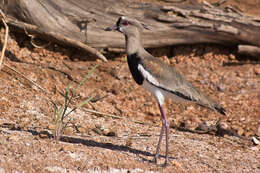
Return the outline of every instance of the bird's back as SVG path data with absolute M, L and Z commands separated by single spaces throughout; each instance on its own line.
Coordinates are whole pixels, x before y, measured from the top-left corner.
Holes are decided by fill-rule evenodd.
M 176 96 L 181 99 L 179 100 L 188 101 L 195 102 L 195 103 L 212 109 L 224 114 L 225 110 L 209 98 L 203 94 L 197 89 L 183 76 L 177 71 L 172 67 L 158 59 L 154 57 L 146 51 L 142 51 L 139 56 L 140 57 L 140 63 L 143 65 L 144 69 L 148 71 L 155 80 L 157 82 L 151 81 L 149 82 L 151 82 L 159 88 L 167 93 L 167 92 L 173 94 L 176 98 Z

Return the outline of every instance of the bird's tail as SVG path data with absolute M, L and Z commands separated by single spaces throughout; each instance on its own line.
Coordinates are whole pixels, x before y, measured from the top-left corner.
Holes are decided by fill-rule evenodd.
M 226 110 L 224 108 L 213 101 L 211 100 L 207 100 L 207 102 L 205 103 L 198 103 L 199 105 L 204 107 L 209 108 L 218 112 L 223 115 L 226 115 Z
M 218 112 L 223 115 L 226 115 L 226 110 L 224 108 L 217 104 L 215 104 L 214 107 L 214 109 Z
M 226 111 L 223 107 L 219 105 L 214 101 L 208 97 L 204 95 L 197 90 L 193 88 L 193 95 L 195 95 L 195 97 L 193 97 L 198 99 L 194 99 L 196 103 L 204 107 L 209 108 L 218 112 L 223 115 L 226 115 Z

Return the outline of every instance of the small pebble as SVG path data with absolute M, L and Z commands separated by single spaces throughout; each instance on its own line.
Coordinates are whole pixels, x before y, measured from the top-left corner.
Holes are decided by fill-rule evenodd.
M 240 136 L 241 136 L 245 133 L 244 132 L 243 128 L 239 127 L 237 130 L 237 134 Z
M 235 55 L 231 54 L 229 56 L 230 61 L 231 60 L 235 60 L 236 59 Z
M 116 133 L 112 131 L 110 131 L 110 132 L 105 135 L 107 136 L 116 136 Z
M 103 131 L 103 135 L 108 136 L 116 136 L 116 132 L 113 131 L 108 129 L 104 129 Z
M 260 75 L 260 68 L 255 68 L 255 70 L 254 70 L 256 75 Z
M 68 152 L 68 151 L 72 152 L 76 150 L 75 149 L 73 145 L 66 145 L 62 147 L 59 151 L 63 151 Z
M 16 142 L 20 140 L 17 136 L 13 135 L 14 136 L 10 136 L 8 139 L 8 141 Z
M 259 151 L 259 147 L 257 146 L 253 146 L 255 147 L 251 147 L 251 150 L 258 152 Z
M 172 165 L 173 163 L 174 167 L 182 168 L 182 167 L 181 163 L 177 162 L 176 160 L 172 160 L 171 163 Z
M 101 135 L 103 134 L 102 130 L 101 130 L 98 128 L 94 128 L 92 129 L 96 134 Z
M 245 133 L 245 137 L 248 137 L 253 135 L 254 133 L 250 131 L 249 131 Z
M 39 137 L 42 138 L 48 138 L 48 135 L 46 134 L 39 134 Z
M 49 130 L 53 130 L 57 127 L 53 124 L 50 124 L 48 127 Z
M 5 173 L 5 169 L 4 168 L 0 168 L 0 173 Z
M 75 130 L 71 127 L 66 127 L 64 130 L 64 134 L 68 135 L 72 135 L 74 131 Z
M 40 131 L 39 133 L 39 137 L 42 138 L 48 138 L 52 135 L 47 131 Z
M 210 127 L 208 125 L 204 120 L 202 123 L 201 122 L 197 128 L 196 126 L 196 130 L 204 131 L 208 131 Z
M 86 129 L 82 127 L 78 127 L 78 131 L 83 134 L 86 133 Z
M 255 145 L 259 145 L 260 143 L 259 139 L 255 138 L 257 137 L 252 137 L 252 140 Z
M 129 137 L 126 141 L 126 142 L 125 146 L 130 147 L 131 147 L 133 143 L 131 139 Z
M 228 129 L 228 127 L 227 123 L 223 122 L 220 122 L 219 124 L 219 128 L 226 130 Z

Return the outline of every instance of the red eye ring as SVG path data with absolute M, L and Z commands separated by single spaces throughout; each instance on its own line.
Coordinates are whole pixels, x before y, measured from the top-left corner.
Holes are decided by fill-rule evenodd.
M 124 21 L 123 20 L 122 25 L 126 26 L 130 23 L 128 21 Z

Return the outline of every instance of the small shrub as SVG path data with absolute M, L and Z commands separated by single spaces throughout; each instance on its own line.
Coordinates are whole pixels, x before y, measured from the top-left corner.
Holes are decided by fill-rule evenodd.
M 77 86 L 75 89 L 70 87 L 70 85 L 66 87 L 64 94 L 63 92 L 64 101 L 63 105 L 59 107 L 58 107 L 56 103 L 52 101 L 52 102 L 54 106 L 54 119 L 55 127 L 53 131 L 53 133 L 54 139 L 58 141 L 69 123 L 70 123 L 71 118 L 67 120 L 65 119 L 69 118 L 69 115 L 77 109 L 81 107 L 91 100 L 93 98 L 89 98 L 84 100 L 70 110 L 68 110 L 69 106 L 72 104 L 72 100 L 76 97 L 75 95 L 78 89 L 84 84 L 87 79 L 93 72 L 97 67 L 99 65 L 96 65 L 90 70 Z

